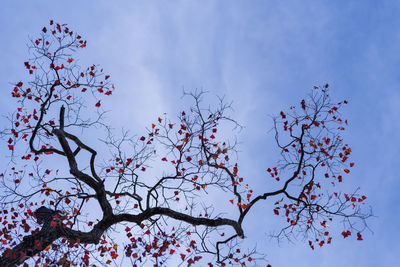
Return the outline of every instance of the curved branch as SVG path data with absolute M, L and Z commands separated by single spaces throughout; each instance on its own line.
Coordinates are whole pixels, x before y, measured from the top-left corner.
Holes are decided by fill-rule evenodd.
M 10 266 L 20 264 L 29 258 L 41 252 L 59 238 L 66 238 L 71 241 L 79 242 L 89 244 L 97 244 L 105 231 L 114 224 L 122 222 L 134 222 L 138 225 L 156 215 L 164 215 L 174 219 L 186 222 L 193 225 L 201 225 L 213 227 L 222 226 L 232 226 L 237 233 L 234 237 L 238 236 L 244 238 L 243 230 L 237 222 L 226 218 L 220 218 L 212 219 L 195 217 L 172 210 L 168 208 L 160 208 L 160 207 L 148 209 L 141 213 L 136 215 L 128 214 L 113 215 L 105 217 L 95 225 L 91 231 L 87 232 L 80 231 L 67 228 L 60 221 L 57 216 L 57 212 L 45 207 L 40 207 L 35 213 L 39 212 L 51 214 L 56 214 L 53 216 L 42 216 L 41 219 L 46 220 L 43 223 L 42 229 L 38 232 L 29 236 L 24 237 L 23 241 L 11 249 L 6 250 L 0 258 L 0 266 Z

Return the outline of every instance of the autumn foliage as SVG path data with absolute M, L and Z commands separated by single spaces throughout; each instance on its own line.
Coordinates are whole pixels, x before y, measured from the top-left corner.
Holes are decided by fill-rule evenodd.
M 123 261 L 138 266 L 151 262 L 154 266 L 162 266 L 171 262 L 181 262 L 188 266 L 198 263 L 202 266 L 231 265 L 268 265 L 262 253 L 250 248 L 241 247 L 240 240 L 246 237 L 243 227 L 253 207 L 270 200 L 275 207 L 265 212 L 281 217 L 283 226 L 276 231 L 275 238 L 289 238 L 303 237 L 312 249 L 330 244 L 336 236 L 361 240 L 370 212 L 364 205 L 366 197 L 357 190 L 352 192 L 341 192 L 340 187 L 355 165 L 351 159 L 352 150 L 343 140 L 341 134 L 347 127 L 347 121 L 341 117 L 340 109 L 348 102 L 333 103 L 329 96 L 328 86 L 315 86 L 307 98 L 273 118 L 273 128 L 276 144 L 281 156 L 273 166 L 260 166 L 265 172 L 264 184 L 272 184 L 278 189 L 266 191 L 262 187 L 255 190 L 251 180 L 241 175 L 235 139 L 235 130 L 241 127 L 230 114 L 230 106 L 222 100 L 212 108 L 204 108 L 203 101 L 208 95 L 203 92 L 185 93 L 193 105 L 180 113 L 175 120 L 163 115 L 150 122 L 145 134 L 131 136 L 126 131 L 118 138 L 104 118 L 103 104 L 114 91 L 110 76 L 97 65 L 82 67 L 74 56 L 77 50 L 85 48 L 87 41 L 64 25 L 51 22 L 29 46 L 32 58 L 24 63 L 29 82 L 17 81 L 10 92 L 18 105 L 14 113 L 9 116 L 9 124 L 1 133 L 6 142 L 3 148 L 11 153 L 10 169 L 1 174 L 0 215 L 1 266 L 20 264 L 41 266 L 106 265 Z M 103 144 L 98 150 L 92 147 L 95 133 Z

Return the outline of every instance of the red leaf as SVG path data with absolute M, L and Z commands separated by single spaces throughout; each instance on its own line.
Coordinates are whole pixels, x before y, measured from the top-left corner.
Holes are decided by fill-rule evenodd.
M 109 77 L 110 79 L 110 75 L 106 75 L 105 77 L 106 81 Z
M 100 99 L 95 105 L 96 107 L 100 107 L 101 106 L 100 101 Z
M 185 254 L 180 254 L 182 260 L 183 262 L 186 256 Z
M 140 139 L 141 141 L 145 141 L 145 137 L 143 135 Z
M 362 241 L 363 240 L 362 236 L 358 231 L 357 236 L 357 240 Z
M 238 172 L 238 167 L 236 163 L 233 169 L 233 176 L 236 177 Z
M 304 109 L 306 109 L 305 100 L 303 100 L 302 99 L 301 104 L 302 109 L 306 110 Z
M 344 231 L 341 233 L 343 236 L 345 238 L 351 235 L 351 233 L 348 229 L 347 231 Z
M 165 157 L 160 160 L 164 161 L 167 161 L 167 159 Z
M 110 253 L 112 258 L 115 259 L 119 256 L 115 251 L 111 251 L 111 253 Z

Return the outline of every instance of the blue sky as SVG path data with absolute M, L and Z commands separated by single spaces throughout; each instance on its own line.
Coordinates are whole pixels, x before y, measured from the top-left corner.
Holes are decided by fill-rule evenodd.
M 333 245 L 312 251 L 305 242 L 277 243 L 268 237 L 272 212 L 260 208 L 247 221 L 248 243 L 257 243 L 273 266 L 321 267 L 340 266 L 395 266 L 398 262 L 395 251 L 400 251 L 399 238 L 400 207 L 395 203 L 399 200 L 400 184 L 397 168 L 400 164 L 400 75 L 400 1 L 163 1 L 5 1 L 0 2 L 0 34 L 1 38 L 0 85 L 2 92 L 0 114 L 10 112 L 9 97 L 10 83 L 20 80 L 24 72 L 23 63 L 28 57 L 26 45 L 29 36 L 35 36 L 50 19 L 69 24 L 70 28 L 82 34 L 88 41 L 88 48 L 79 54 L 81 62 L 101 64 L 112 76 L 117 89 L 113 97 L 104 103 L 104 108 L 114 110 L 109 116 L 113 119 L 115 127 L 124 127 L 139 133 L 162 113 L 175 114 L 185 104 L 181 97 L 183 90 L 203 89 L 232 101 L 237 120 L 245 127 L 239 137 L 242 144 L 239 159 L 244 176 L 258 186 L 262 185 L 266 167 L 275 162 L 276 151 L 268 131 L 272 125 L 268 116 L 299 102 L 314 85 L 330 84 L 332 98 L 339 100 L 348 99 L 349 105 L 343 111 L 351 124 L 344 139 L 353 147 L 353 156 L 356 166 L 346 181 L 348 189 L 362 188 L 377 217 L 370 220 L 370 226 L 374 233 L 364 232 L 364 241 L 335 239 Z M 256 217 L 265 213 L 262 219 Z

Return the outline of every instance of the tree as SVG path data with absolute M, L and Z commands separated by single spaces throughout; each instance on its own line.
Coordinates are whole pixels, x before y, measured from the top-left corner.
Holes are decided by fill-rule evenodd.
M 28 262 L 48 266 L 108 264 L 122 257 L 138 266 L 147 261 L 159 267 L 175 256 L 184 264 L 193 265 L 209 253 L 215 261 L 208 266 L 232 264 L 248 265 L 264 259 L 255 249 L 245 250 L 238 245 L 245 236 L 243 225 L 252 208 L 268 200 L 275 204 L 271 213 L 282 217 L 284 225 L 276 234 L 277 238 L 305 237 L 311 248 L 331 243 L 332 237 L 328 224 L 336 225 L 334 220 L 342 222 L 343 238 L 353 235 L 362 240 L 361 232 L 367 227 L 366 220 L 372 213 L 363 209 L 366 197 L 358 192 L 346 193 L 338 191 L 337 186 L 354 165 L 350 160 L 351 148 L 344 143 L 340 134 L 348 122 L 340 117 L 339 109 L 348 102 L 333 103 L 328 94 L 328 85 L 313 88 L 308 99 L 273 118 L 275 138 L 281 157 L 276 166 L 265 166 L 267 176 L 273 177 L 265 184 L 275 184 L 275 190 L 252 189 L 251 182 L 240 175 L 235 136 L 220 132 L 234 132 L 241 127 L 230 114 L 230 105 L 220 98 L 216 107 L 204 108 L 205 92 L 184 93 L 192 100 L 193 105 L 173 120 L 164 115 L 151 124 L 144 136 L 131 136 L 125 131 L 119 138 L 105 122 L 102 106 L 103 97 L 112 95 L 114 88 L 109 77 L 97 64 L 82 69 L 73 56 L 74 51 L 86 47 L 86 41 L 67 27 L 50 21 L 50 28 L 44 27 L 39 38 L 31 41 L 29 47 L 33 58 L 23 64 L 31 78 L 27 84 L 16 82 L 11 93 L 18 106 L 15 112 L 9 116 L 10 126 L 1 131 L 11 154 L 11 168 L 1 175 L 2 190 L 0 195 L 2 208 L 0 212 L 1 266 L 11 266 Z M 104 133 L 102 142 L 112 155 L 103 148 L 96 150 L 90 144 L 94 142 L 90 135 Z M 218 203 L 212 203 L 213 196 L 218 198 Z M 65 169 L 57 169 L 61 163 Z

